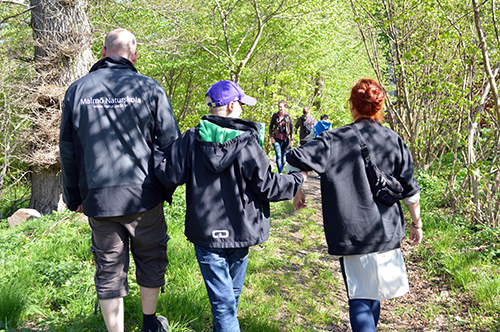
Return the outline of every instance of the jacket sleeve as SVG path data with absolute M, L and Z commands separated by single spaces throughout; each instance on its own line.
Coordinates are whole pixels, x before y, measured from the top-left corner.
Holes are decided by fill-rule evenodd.
M 309 171 L 313 170 L 319 174 L 323 174 L 329 165 L 331 156 L 330 157 L 331 150 L 329 147 L 329 141 L 331 137 L 323 135 L 312 140 L 307 144 L 293 149 L 286 154 L 287 163 L 303 171 Z
M 75 211 L 82 202 L 82 201 L 79 189 L 79 174 L 77 157 L 77 153 L 73 139 L 76 135 L 74 134 L 71 116 L 72 112 L 71 110 L 73 101 L 67 96 L 72 94 L 69 89 L 64 99 L 61 119 L 59 143 L 59 151 L 61 168 L 63 192 L 64 200 L 70 210 Z
M 400 137 L 399 140 L 399 145 L 401 156 L 401 161 L 396 168 L 394 173 L 394 177 L 403 185 L 403 191 L 402 195 L 404 199 L 415 195 L 421 191 L 421 187 L 417 184 L 417 180 L 414 176 L 414 168 L 413 159 L 411 153 L 409 149 Z
M 155 135 L 157 140 L 160 147 L 165 147 L 169 145 L 176 139 L 179 137 L 180 133 L 179 127 L 174 114 L 172 108 L 170 101 L 167 95 L 165 90 L 157 83 L 156 91 L 153 95 L 156 110 L 155 127 Z
M 297 119 L 295 123 L 295 129 L 298 129 L 302 124 L 302 117 L 301 117 L 297 118 Z
M 289 120 L 287 124 L 288 128 L 288 133 L 290 137 L 290 140 L 293 140 L 293 135 L 294 133 L 293 122 L 292 118 L 289 114 L 288 116 Z
M 269 136 L 273 136 L 273 133 L 274 127 L 276 123 L 276 116 L 275 112 L 272 116 L 271 121 L 269 127 Z
M 161 146 L 155 141 L 154 148 L 155 170 L 156 176 L 165 187 L 170 188 L 174 188 L 187 182 L 190 172 L 190 166 L 187 153 L 195 147 L 190 146 L 191 138 L 189 134 L 191 130 L 189 130 L 168 146 Z
M 263 201 L 276 202 L 278 201 L 289 200 L 293 198 L 304 181 L 303 175 L 299 173 L 286 174 L 280 175 L 281 174 L 271 172 L 271 166 L 267 157 L 264 152 L 260 147 L 256 141 L 249 152 L 248 150 L 241 153 L 252 154 L 247 156 L 242 156 L 242 160 L 246 160 L 243 169 L 245 176 L 248 180 L 249 186 L 254 193 Z
M 315 134 L 314 137 L 317 137 L 318 136 L 317 132 L 318 132 L 319 123 L 321 122 L 317 121 L 314 125 L 313 127 L 314 133 Z
M 165 148 L 172 144 L 180 135 L 180 131 L 169 99 L 165 91 L 161 85 L 155 84 L 156 88 L 153 94 L 154 104 L 156 108 L 155 119 L 155 126 L 154 137 L 153 139 L 159 147 Z M 177 186 L 165 185 L 164 183 L 163 194 L 163 199 L 170 203 L 172 202 L 172 196 Z M 153 151 L 155 161 L 157 157 L 157 152 Z

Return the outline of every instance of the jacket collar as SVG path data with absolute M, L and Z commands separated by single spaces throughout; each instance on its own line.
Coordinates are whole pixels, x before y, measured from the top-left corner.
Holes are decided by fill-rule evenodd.
M 357 119 L 353 122 L 355 123 L 366 122 L 376 123 L 380 124 L 380 121 L 377 119 L 375 119 L 367 117 L 361 117 Z
M 215 115 L 205 115 L 201 120 L 199 127 L 203 125 L 204 135 L 213 136 L 214 126 L 206 125 L 209 123 L 214 125 L 217 127 L 224 128 L 226 132 L 234 131 L 235 132 L 239 132 L 234 136 L 237 136 L 242 133 L 248 131 L 252 134 L 251 135 L 258 139 L 260 146 L 261 144 L 262 147 L 265 133 L 265 125 L 260 123 L 242 119 L 238 118 L 232 118 Z M 233 137 L 231 133 L 227 138 Z M 205 131 L 209 129 L 209 132 Z M 207 140 L 206 138 L 203 140 Z
M 137 70 L 132 62 L 129 60 L 120 56 L 108 56 L 101 59 L 93 65 L 89 72 L 92 72 L 102 68 L 121 69 L 129 69 L 134 71 L 137 72 Z

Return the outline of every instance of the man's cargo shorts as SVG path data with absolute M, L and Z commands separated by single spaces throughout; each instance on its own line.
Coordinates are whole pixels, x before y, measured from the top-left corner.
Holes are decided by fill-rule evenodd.
M 94 277 L 98 300 L 119 298 L 128 295 L 129 291 L 127 277 L 129 266 L 129 240 L 132 254 L 136 265 L 136 281 L 141 286 L 149 288 L 158 288 L 165 285 L 165 271 L 168 264 L 167 249 L 168 236 L 166 223 L 163 211 L 163 204 L 160 204 L 148 211 L 131 215 L 112 217 L 93 218 L 89 217 L 89 223 L 92 229 L 92 246 L 90 250 L 93 254 L 96 270 Z

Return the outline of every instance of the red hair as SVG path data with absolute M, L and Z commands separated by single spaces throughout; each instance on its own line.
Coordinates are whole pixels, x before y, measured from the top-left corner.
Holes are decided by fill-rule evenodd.
M 382 87 L 375 81 L 371 79 L 361 79 L 352 87 L 351 94 L 349 101 L 351 102 L 352 106 L 359 115 L 361 117 L 367 117 L 378 120 L 382 123 L 384 119 L 383 108 L 385 97 Z

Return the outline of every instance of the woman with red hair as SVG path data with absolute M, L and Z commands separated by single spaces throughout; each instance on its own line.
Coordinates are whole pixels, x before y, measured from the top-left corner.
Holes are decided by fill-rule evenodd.
M 349 102 L 354 123 L 332 130 L 326 131 L 305 145 L 294 149 L 287 154 L 288 170 L 316 171 L 321 177 L 321 187 L 324 230 L 329 254 L 339 257 L 348 295 L 350 319 L 353 332 L 375 332 L 380 313 L 380 300 L 402 296 L 410 290 L 404 263 L 400 248 L 401 241 L 405 235 L 405 225 L 402 207 L 399 201 L 389 206 L 374 199 L 365 168 L 365 161 L 355 129 L 358 129 L 370 153 L 370 158 L 382 171 L 398 180 L 403 187 L 402 200 L 410 212 L 412 222 L 409 236 L 413 245 L 419 244 L 423 237 L 419 203 L 420 189 L 414 176 L 414 168 L 411 153 L 401 138 L 392 130 L 382 125 L 384 117 L 383 106 L 385 97 L 382 87 L 372 79 L 361 79 L 352 88 Z M 305 196 L 300 190 L 294 200 L 294 207 L 300 208 L 305 206 Z

